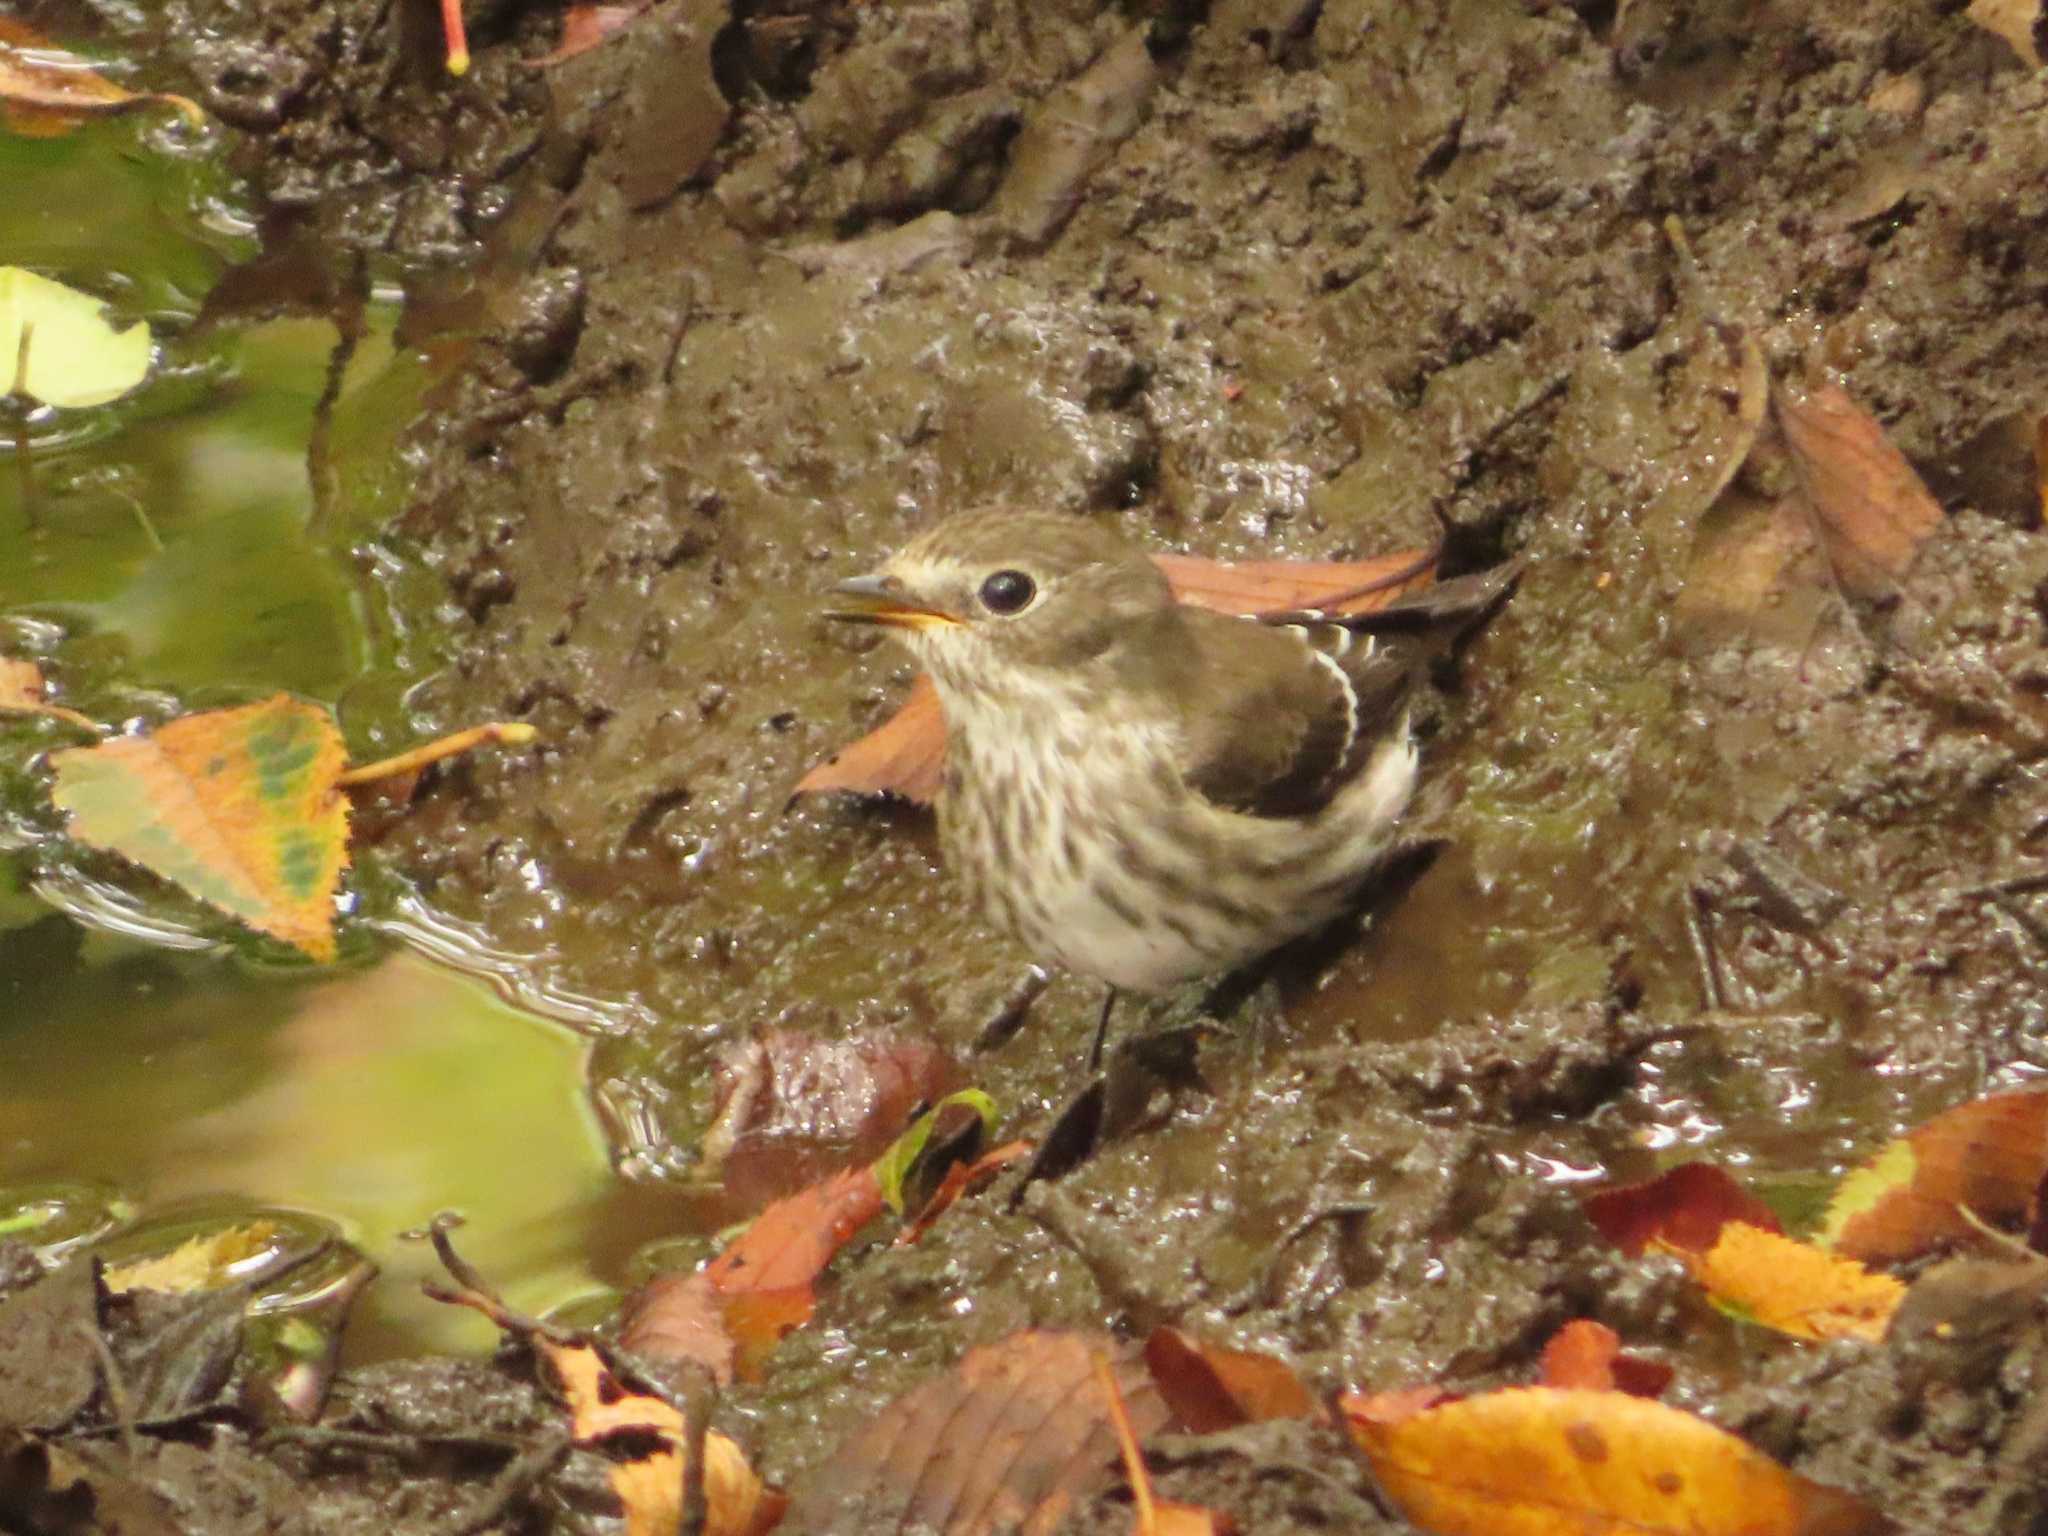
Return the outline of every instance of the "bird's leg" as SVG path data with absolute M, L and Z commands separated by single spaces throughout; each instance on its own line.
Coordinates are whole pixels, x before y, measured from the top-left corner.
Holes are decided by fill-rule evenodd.
M 1101 1069 L 1108 1028 L 1113 1010 L 1118 997 L 1118 989 L 1113 985 L 1106 985 L 1104 997 L 1088 1059 L 1087 1071 L 1091 1076 Z

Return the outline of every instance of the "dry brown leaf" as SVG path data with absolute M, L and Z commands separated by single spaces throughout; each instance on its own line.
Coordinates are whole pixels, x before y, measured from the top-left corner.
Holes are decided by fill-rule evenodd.
M 793 1494 L 786 1527 L 789 1533 L 860 1530 L 867 1536 L 914 1532 L 964 1536 L 998 1532 L 1045 1536 L 1058 1529 L 1077 1499 L 1107 1481 L 1117 1442 L 1094 1371 L 1093 1356 L 1119 1351 L 1108 1334 L 1030 1330 L 971 1351 L 950 1371 L 910 1391 L 843 1443 Z M 1126 1358 L 1117 1365 L 1116 1379 L 1140 1441 L 1168 1423 L 1168 1411 L 1141 1365 Z
M 0 104 L 13 131 L 30 136 L 54 136 L 70 131 L 83 117 L 117 114 L 158 105 L 173 107 L 196 126 L 204 126 L 206 116 L 193 100 L 167 93 L 134 93 L 107 80 L 78 56 L 56 47 L 24 23 L 0 16 Z
M 2025 1219 L 2048 1172 L 2048 1091 L 2023 1090 L 1987 1096 L 1936 1115 L 1844 1178 L 1830 1205 L 1817 1240 L 1845 1254 L 1868 1261 L 1908 1259 L 1944 1243 L 1972 1238 L 1977 1233 L 1965 1211 L 1988 1223 Z
M 1434 552 L 1410 552 L 1354 562 L 1258 562 L 1227 564 L 1178 554 L 1154 556 L 1180 600 L 1224 612 L 1250 614 L 1321 605 L 1343 614 L 1368 613 L 1433 582 L 1436 562 Z M 894 795 L 928 805 L 938 792 L 943 771 L 945 725 L 937 693 L 927 676 L 917 677 L 903 705 L 884 724 L 811 769 L 796 786 L 793 796 L 834 791 Z
M 1160 1326 L 1146 1340 L 1144 1359 L 1177 1421 L 1192 1433 L 1203 1434 L 1270 1419 L 1313 1417 L 1319 1410 L 1316 1402 L 1290 1366 L 1275 1357 L 1206 1343 L 1179 1329 Z
M 1339 1403 L 1382 1489 L 1408 1521 L 1440 1536 L 1734 1536 L 1855 1536 L 1884 1529 L 1877 1514 L 1847 1495 L 1799 1477 L 1723 1430 L 1678 1409 L 1625 1393 L 1541 1388 L 1508 1389 L 1432 1408 L 1397 1421 L 1352 1413 L 1354 1398 Z
M 1852 1338 L 1874 1343 L 1881 1339 L 1906 1290 L 1893 1276 L 1874 1273 L 1853 1259 L 1739 1221 L 1726 1223 L 1712 1248 L 1704 1252 L 1670 1249 L 1684 1260 L 1691 1275 L 1716 1304 L 1748 1320 L 1790 1336 L 1810 1340 Z
M 611 1487 L 625 1505 L 627 1536 L 673 1536 L 679 1525 L 689 1433 L 680 1412 L 651 1394 L 632 1391 L 614 1375 L 592 1346 L 533 1336 L 531 1343 L 550 1369 L 556 1389 L 572 1410 L 572 1431 L 580 1445 L 612 1455 Z M 779 1522 L 788 1500 L 757 1478 L 737 1444 L 714 1430 L 704 1435 L 704 1487 L 707 1510 L 705 1536 L 762 1536 Z
M 1848 595 L 1870 601 L 1890 599 L 1923 543 L 1941 523 L 1943 512 L 1908 461 L 1890 441 L 1879 424 L 1837 386 L 1829 384 L 1799 398 L 1782 389 L 1773 392 L 1774 415 L 1790 454 L 1817 539 L 1841 588 Z

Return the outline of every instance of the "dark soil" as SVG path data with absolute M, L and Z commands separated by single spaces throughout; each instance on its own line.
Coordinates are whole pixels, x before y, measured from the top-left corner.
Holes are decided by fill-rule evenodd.
M 1442 850 L 1369 924 L 1282 960 L 1203 1052 L 1209 1087 L 1009 1212 L 1000 1194 L 963 1205 L 919 1246 L 846 1255 L 821 1310 L 720 1413 L 774 1482 L 797 1483 L 850 1429 L 969 1348 L 1024 1326 L 1186 1324 L 1294 1359 L 1317 1387 L 1521 1382 L 1558 1324 L 1593 1316 L 1679 1370 L 1674 1397 L 1919 1532 L 2038 1532 L 2048 1361 L 2038 1309 L 2002 1321 L 1985 1370 L 1909 1367 L 1902 1347 L 1804 1345 L 1746 1330 L 1703 1307 L 1671 1266 L 1623 1261 L 1589 1232 L 1574 1189 L 1697 1150 L 1763 1184 L 1826 1180 L 1908 1122 L 2033 1072 L 2048 1048 L 2046 913 L 1969 893 L 2042 853 L 2048 563 L 2028 442 L 2048 388 L 2048 81 L 1953 6 L 1455 0 L 1103 7 L 1074 0 L 665 0 L 599 50 L 539 74 L 553 10 L 476 5 L 477 71 L 443 80 L 403 6 L 182 0 L 172 45 L 194 92 L 239 126 L 258 190 L 330 239 L 411 272 L 420 327 L 475 327 L 471 356 L 411 438 L 416 488 L 394 524 L 366 538 L 446 584 L 410 706 L 426 725 L 520 717 L 545 733 L 534 755 L 471 759 L 435 781 L 377 854 L 441 908 L 533 953 L 541 982 L 615 1007 L 594 1083 L 631 1177 L 684 1177 L 709 1113 L 713 1053 L 770 1025 L 833 1035 L 881 1025 L 966 1048 L 1027 959 L 979 927 L 942 879 L 927 818 L 893 805 L 788 800 L 800 773 L 893 707 L 907 667 L 819 622 L 820 594 L 947 510 L 996 502 L 1090 512 L 1152 546 L 1228 558 L 1368 555 L 1448 539 L 1455 565 L 1527 555 L 1523 588 L 1468 654 L 1427 749 Z M 1785 384 L 1837 377 L 1929 478 L 1950 513 L 1889 605 L 1852 602 L 1817 579 L 1745 608 L 1700 597 L 1759 468 L 1721 495 L 1744 439 L 1726 341 L 1746 332 Z M 1370 1529 L 1358 1478 L 1328 1445 L 1293 1431 L 1172 1452 L 1169 1492 L 1236 1509 L 1250 1531 Z M 1029 1135 L 1073 1089 L 1097 994 L 1059 981 L 1017 1040 L 968 1068 Z M 305 1530 L 447 1530 L 452 1506 L 409 1479 L 300 1507 Z M 365 1392 L 471 1411 L 420 1365 L 343 1393 L 338 1422 L 375 1423 Z M 307 1454 L 288 1469 L 325 1487 L 363 1463 Z

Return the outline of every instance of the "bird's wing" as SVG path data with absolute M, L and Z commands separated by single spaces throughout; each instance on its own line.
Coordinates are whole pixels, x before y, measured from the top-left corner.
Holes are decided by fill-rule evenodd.
M 1299 817 L 1318 811 L 1369 760 L 1372 748 L 1398 717 L 1414 674 L 1412 647 L 1354 634 L 1343 625 L 1301 615 L 1276 623 L 1196 612 L 1188 615 L 1187 637 L 1196 664 L 1188 670 L 1197 683 L 1183 713 L 1182 777 L 1190 788 L 1215 804 L 1247 814 L 1272 817 Z
M 1396 724 L 1431 655 L 1447 650 L 1504 599 L 1522 572 L 1519 561 L 1442 583 L 1369 613 L 1338 618 L 1313 610 L 1266 614 L 1251 620 L 1183 609 L 1189 650 L 1181 770 L 1188 787 L 1220 806 L 1258 816 L 1293 817 L 1314 814 L 1371 761 L 1374 748 Z

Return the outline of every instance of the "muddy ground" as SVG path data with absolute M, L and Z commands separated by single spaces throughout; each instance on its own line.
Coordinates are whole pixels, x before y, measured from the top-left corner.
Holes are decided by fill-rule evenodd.
M 1573 1194 L 1586 1178 L 1639 1176 L 1693 1148 L 1766 1185 L 1820 1184 L 1910 1121 L 2027 1073 L 2048 1047 L 2046 913 L 1967 892 L 2041 856 L 2047 561 L 2029 446 L 2048 387 L 2048 83 L 1957 6 L 1452 0 L 1103 7 L 1074 0 L 665 0 L 597 51 L 537 73 L 559 18 L 548 6 L 474 5 L 475 73 L 451 83 L 407 6 L 179 0 L 162 73 L 250 134 L 242 155 L 260 193 L 331 245 L 408 275 L 422 332 L 465 324 L 479 337 L 408 442 L 414 490 L 364 547 L 439 578 L 439 611 L 406 615 L 421 674 L 407 725 L 530 719 L 547 745 L 445 774 L 376 853 L 427 897 L 618 1016 L 593 1082 L 630 1177 L 686 1179 L 710 1107 L 713 1054 L 770 1026 L 833 1035 L 884 1028 L 946 1043 L 1027 1134 L 1073 1091 L 1096 992 L 1058 981 L 1013 1043 L 974 1059 L 968 1045 L 1028 958 L 978 926 L 941 878 L 929 820 L 904 806 L 789 798 L 801 772 L 886 714 L 909 680 L 901 655 L 826 629 L 818 595 L 949 509 L 996 502 L 1089 512 L 1153 546 L 1227 558 L 1363 556 L 1448 539 L 1455 566 L 1526 555 L 1524 587 L 1468 654 L 1427 745 L 1439 852 L 1357 929 L 1289 957 L 1221 1019 L 1194 1092 L 1013 1213 L 1000 1190 L 953 1213 L 921 1247 L 847 1256 L 817 1318 L 719 1412 L 773 1480 L 800 1483 L 849 1429 L 971 1347 L 1031 1323 L 1139 1329 L 1169 1318 L 1293 1358 L 1317 1386 L 1520 1382 L 1559 1323 L 1588 1315 L 1679 1370 L 1673 1397 L 1920 1532 L 2039 1532 L 2047 1361 L 2039 1312 L 2008 1318 L 1987 1354 L 1929 1376 L 1881 1346 L 1807 1346 L 1738 1329 L 1657 1264 L 1626 1263 L 1591 1236 Z M 1741 337 L 1786 388 L 1838 378 L 1924 473 L 1950 514 L 1887 602 L 1849 601 L 1810 560 L 1751 579 L 1770 463 L 1742 472 Z M 1336 1442 L 1266 1435 L 1186 1449 L 1164 1481 L 1265 1531 L 1376 1528 Z M 291 1463 L 332 1495 L 298 1512 L 305 1529 L 441 1530 L 487 1475 L 377 1505 L 389 1466 L 340 1456 Z M 438 1366 L 386 1366 L 345 1386 L 340 1411 L 362 1424 L 470 1411 Z M 515 1505 L 525 1529 L 568 1517 Z M 1125 1529 L 1114 1495 L 1088 1518 Z

